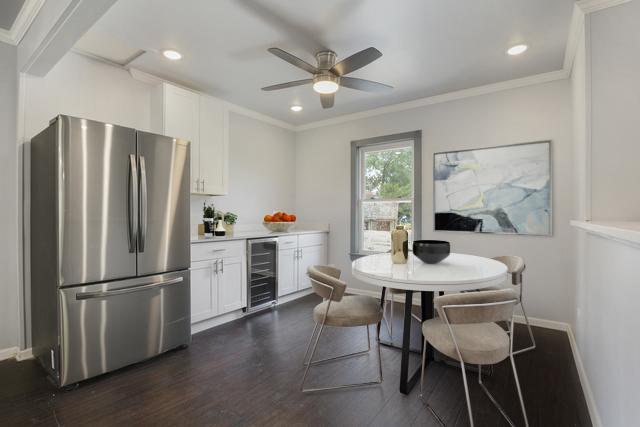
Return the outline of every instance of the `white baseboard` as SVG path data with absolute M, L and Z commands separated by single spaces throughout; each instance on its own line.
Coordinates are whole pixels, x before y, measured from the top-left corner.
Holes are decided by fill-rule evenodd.
M 602 422 L 600 418 L 595 399 L 588 378 L 587 373 L 583 364 L 574 334 L 570 325 L 567 332 L 576 367 L 578 372 L 580 381 L 584 394 L 591 420 L 593 427 L 602 427 Z
M 0 361 L 8 359 L 15 358 L 18 351 L 19 351 L 18 347 L 12 347 L 4 349 L 0 349 Z
M 17 347 L 12 347 L 4 349 L 0 349 L 0 361 L 8 359 L 14 358 L 19 361 L 25 360 L 33 358 L 32 352 L 32 348 L 21 350 Z

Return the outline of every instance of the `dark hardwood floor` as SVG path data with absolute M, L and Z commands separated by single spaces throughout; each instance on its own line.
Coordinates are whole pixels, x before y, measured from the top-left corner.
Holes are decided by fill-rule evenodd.
M 406 397 L 398 392 L 400 352 L 392 348 L 382 347 L 384 382 L 379 386 L 306 395 L 298 392 L 303 371 L 302 359 L 313 325 L 311 308 L 320 301 L 313 295 L 297 301 L 195 335 L 191 346 L 83 383 L 73 390 L 61 391 L 52 387 L 34 360 L 0 362 L 0 425 L 182 425 L 243 426 L 247 425 L 386 426 L 438 425 L 419 398 L 419 385 Z M 515 356 L 531 426 L 591 426 L 590 420 L 567 337 L 563 332 L 534 328 L 538 347 L 535 351 Z M 467 426 L 468 422 L 460 370 L 434 362 L 428 367 L 426 380 L 430 403 L 449 426 Z M 377 373 L 375 353 L 313 368 L 309 384 L 314 385 L 375 379 Z M 484 382 L 518 425 L 523 425 L 509 364 L 503 361 Z M 321 357 L 367 347 L 365 328 L 331 329 L 321 340 Z M 507 425 L 479 387 L 474 374 L 468 374 L 476 426 L 503 426 Z M 400 307 L 396 308 L 395 340 L 401 337 Z M 517 328 L 516 343 L 526 340 L 524 328 Z

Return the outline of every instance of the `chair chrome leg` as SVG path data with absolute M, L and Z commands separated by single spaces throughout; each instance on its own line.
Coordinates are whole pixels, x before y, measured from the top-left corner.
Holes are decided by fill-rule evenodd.
M 371 351 L 369 328 L 366 325 L 367 331 L 367 350 L 358 351 L 358 352 L 344 354 L 339 356 L 336 356 L 318 360 L 311 362 L 311 365 L 317 365 L 325 363 L 343 359 L 363 355 Z M 307 363 L 306 358 L 304 366 L 306 366 L 310 361 L 310 359 Z
M 382 364 L 379 340 L 378 343 L 379 380 L 375 381 L 334 386 L 305 389 L 304 387 L 308 373 L 312 365 L 316 365 L 324 362 L 333 361 L 364 354 L 370 352 L 370 340 L 369 325 L 366 326 L 367 330 L 368 350 L 320 360 L 318 361 L 313 361 L 313 358 L 317 349 L 319 340 L 324 328 L 324 323 L 321 325 L 313 346 L 309 360 L 306 364 L 305 370 L 300 388 L 301 391 L 305 393 L 310 392 L 315 392 L 349 388 L 362 387 L 380 384 L 382 381 Z
M 523 303 L 520 300 L 520 306 L 522 310 L 526 325 L 528 329 L 529 336 L 531 341 L 531 346 L 523 348 L 513 352 L 514 355 L 518 354 L 535 349 L 536 345 L 531 326 L 528 319 Z
M 390 338 L 391 336 L 392 338 L 392 332 L 390 326 L 392 323 L 392 319 L 390 323 L 388 316 L 387 318 L 387 306 L 389 305 L 389 301 L 388 301 L 385 296 L 385 299 L 383 303 L 383 317 L 386 328 Z M 391 309 L 391 316 L 393 319 L 393 311 L 392 313 L 393 307 L 393 303 L 392 301 L 390 311 Z
M 387 325 L 390 328 L 389 333 L 390 338 L 393 343 L 393 331 L 394 311 L 394 298 L 392 292 L 391 294 L 391 309 L 390 307 L 391 315 L 391 323 Z
M 312 364 L 312 360 L 317 348 L 318 342 L 323 330 L 324 326 L 324 321 L 321 325 L 313 346 L 309 360 L 309 361 L 306 365 L 302 381 L 300 388 L 300 390 L 304 392 L 304 384 L 310 368 Z
M 466 400 L 468 412 L 470 424 L 471 427 L 474 427 L 474 424 L 471 404 L 467 380 L 466 375 L 465 363 L 462 361 L 460 361 L 461 368 L 465 393 Z
M 515 425 L 508 415 L 506 413 L 502 407 L 488 390 L 482 381 L 482 366 L 478 364 L 478 382 L 483 391 L 494 405 L 500 412 L 508 423 L 513 427 L 515 427 Z
M 427 342 L 424 338 L 423 343 L 421 373 L 420 392 L 419 397 L 433 416 L 438 421 L 441 426 L 446 427 L 443 421 L 441 418 L 431 406 L 428 402 L 428 398 L 424 396 L 424 380 L 426 368 L 426 348 Z
M 312 342 L 318 327 L 318 323 L 316 322 L 314 326 L 314 328 L 308 344 L 307 346 L 303 360 L 303 366 L 306 366 L 307 362 L 307 358 L 311 345 Z
M 513 356 L 513 352 L 510 356 L 510 359 L 514 375 L 516 386 L 521 407 L 523 416 L 524 417 L 525 425 L 527 427 L 529 426 L 525 407 L 518 376 Z

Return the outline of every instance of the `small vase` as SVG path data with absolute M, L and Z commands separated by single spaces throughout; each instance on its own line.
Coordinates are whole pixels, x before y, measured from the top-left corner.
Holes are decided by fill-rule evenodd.
M 408 233 L 402 225 L 398 225 L 395 230 L 391 231 L 391 252 L 392 262 L 395 264 L 406 264 L 408 257 Z
M 226 231 L 227 235 L 233 235 L 234 231 L 234 224 L 229 224 L 225 222 L 224 225 L 224 227 Z

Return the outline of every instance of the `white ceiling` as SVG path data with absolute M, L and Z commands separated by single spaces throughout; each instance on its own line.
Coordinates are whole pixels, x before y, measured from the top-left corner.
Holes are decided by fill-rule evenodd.
M 137 0 L 118 1 L 92 29 L 87 37 L 118 39 L 133 50 L 142 49 L 149 52 L 131 62 L 133 67 L 200 89 L 240 105 L 296 125 L 439 94 L 561 69 L 574 0 L 326 0 L 322 2 L 306 0 Z M 325 49 L 335 50 L 339 60 L 371 45 L 383 52 L 383 57 L 351 75 L 392 85 L 396 88 L 388 94 L 372 94 L 341 88 L 336 95 L 335 108 L 325 110 L 321 108 L 319 98 L 309 85 L 273 92 L 262 92 L 260 87 L 305 78 L 309 75 L 267 52 L 268 47 L 279 47 L 313 64 L 314 52 Z M 158 53 L 162 48 L 174 48 L 183 53 L 185 58 L 178 62 L 169 62 Z M 518 58 L 504 54 L 509 46 L 523 42 L 529 45 L 529 50 Z M 289 111 L 291 104 L 300 104 L 305 108 L 300 114 Z
M 10 30 L 15 20 L 23 6 L 25 0 L 2 0 L 0 3 L 0 29 Z

